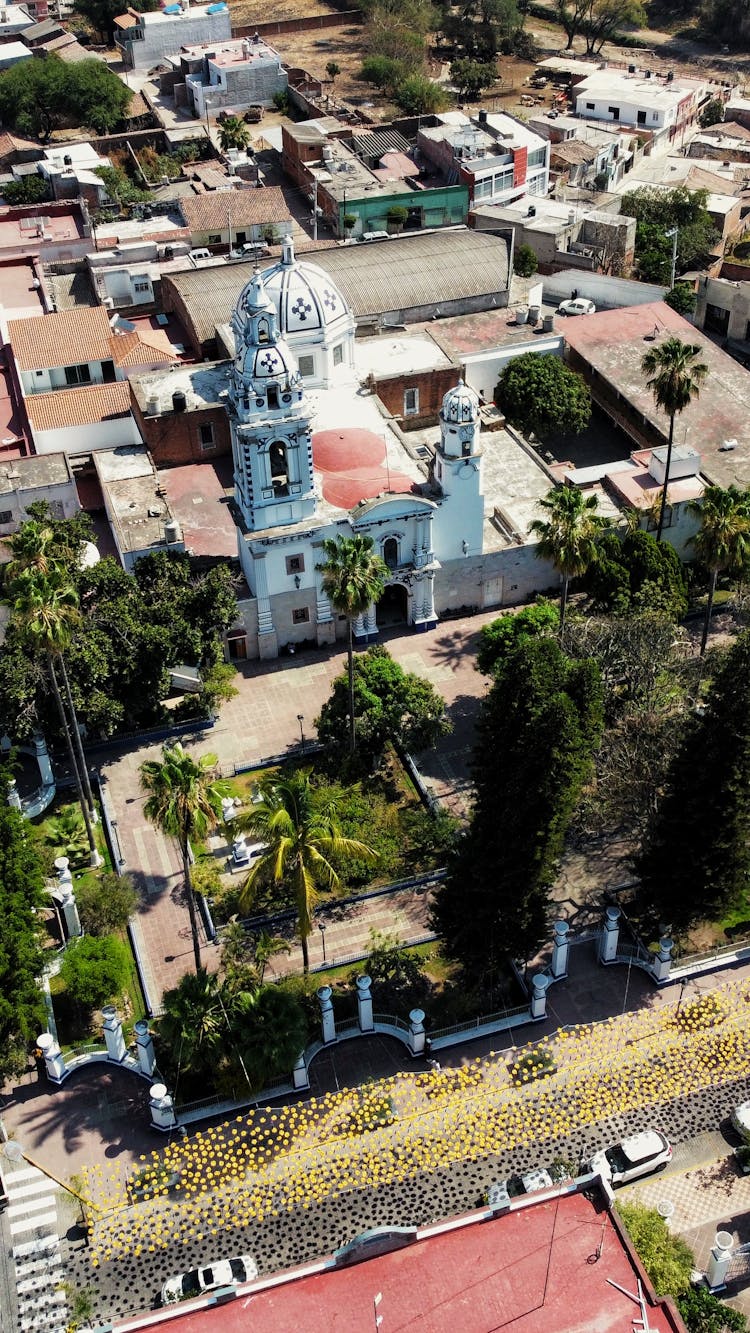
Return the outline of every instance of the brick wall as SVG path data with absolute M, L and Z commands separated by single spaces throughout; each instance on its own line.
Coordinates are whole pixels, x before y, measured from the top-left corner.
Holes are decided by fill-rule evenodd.
M 200 408 L 180 413 L 168 413 L 155 417 L 145 417 L 131 392 L 132 411 L 145 442 L 153 458 L 156 467 L 194 462 L 211 462 L 217 457 L 231 453 L 231 438 L 227 415 L 223 408 L 217 405 Z M 213 426 L 213 449 L 201 448 L 201 426 Z
M 452 365 L 435 370 L 418 373 L 409 373 L 376 380 L 376 392 L 389 413 L 398 419 L 403 430 L 420 429 L 437 421 L 443 397 L 457 383 L 460 368 Z M 409 388 L 417 388 L 419 393 L 419 412 L 413 415 L 404 416 L 404 391 Z

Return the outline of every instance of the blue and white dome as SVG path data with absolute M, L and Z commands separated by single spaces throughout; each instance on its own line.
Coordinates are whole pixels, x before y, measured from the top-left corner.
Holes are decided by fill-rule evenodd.
M 446 393 L 443 399 L 441 415 L 445 422 L 458 424 L 465 423 L 475 424 L 479 418 L 479 398 L 476 392 L 465 384 L 463 380 L 459 380 L 458 384 Z

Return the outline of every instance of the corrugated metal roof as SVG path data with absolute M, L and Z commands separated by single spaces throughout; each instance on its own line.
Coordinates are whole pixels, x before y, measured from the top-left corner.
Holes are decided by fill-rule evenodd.
M 361 156 L 370 157 L 380 157 L 383 153 L 394 150 L 408 154 L 412 145 L 401 133 L 395 130 L 386 130 L 386 131 L 357 134 L 352 135 L 352 145 L 354 152 Z
M 366 244 L 342 246 L 305 252 L 300 262 L 310 260 L 327 272 L 361 321 L 391 312 L 485 297 L 489 308 L 493 296 L 508 289 L 508 243 L 501 237 L 462 228 L 422 233 Z M 251 279 L 255 264 L 249 263 L 210 268 L 210 285 L 203 270 L 190 270 L 162 275 L 162 293 L 170 309 L 170 287 L 178 298 L 173 308 L 183 311 L 200 344 L 212 340 L 216 327 L 229 320 L 242 287 Z

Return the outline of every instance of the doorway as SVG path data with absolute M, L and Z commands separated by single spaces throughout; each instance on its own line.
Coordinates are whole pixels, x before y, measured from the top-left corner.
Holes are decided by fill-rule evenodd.
M 407 589 L 403 584 L 395 583 L 387 585 L 377 605 L 377 622 L 379 627 L 383 628 L 396 625 L 409 623 L 409 597 Z

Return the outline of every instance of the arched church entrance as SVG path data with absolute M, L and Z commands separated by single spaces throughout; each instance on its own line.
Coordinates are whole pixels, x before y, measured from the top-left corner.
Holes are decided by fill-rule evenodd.
M 382 595 L 377 604 L 377 623 L 380 628 L 385 628 L 396 625 L 409 623 L 409 597 L 407 588 L 401 583 L 391 583 L 386 586 Z

